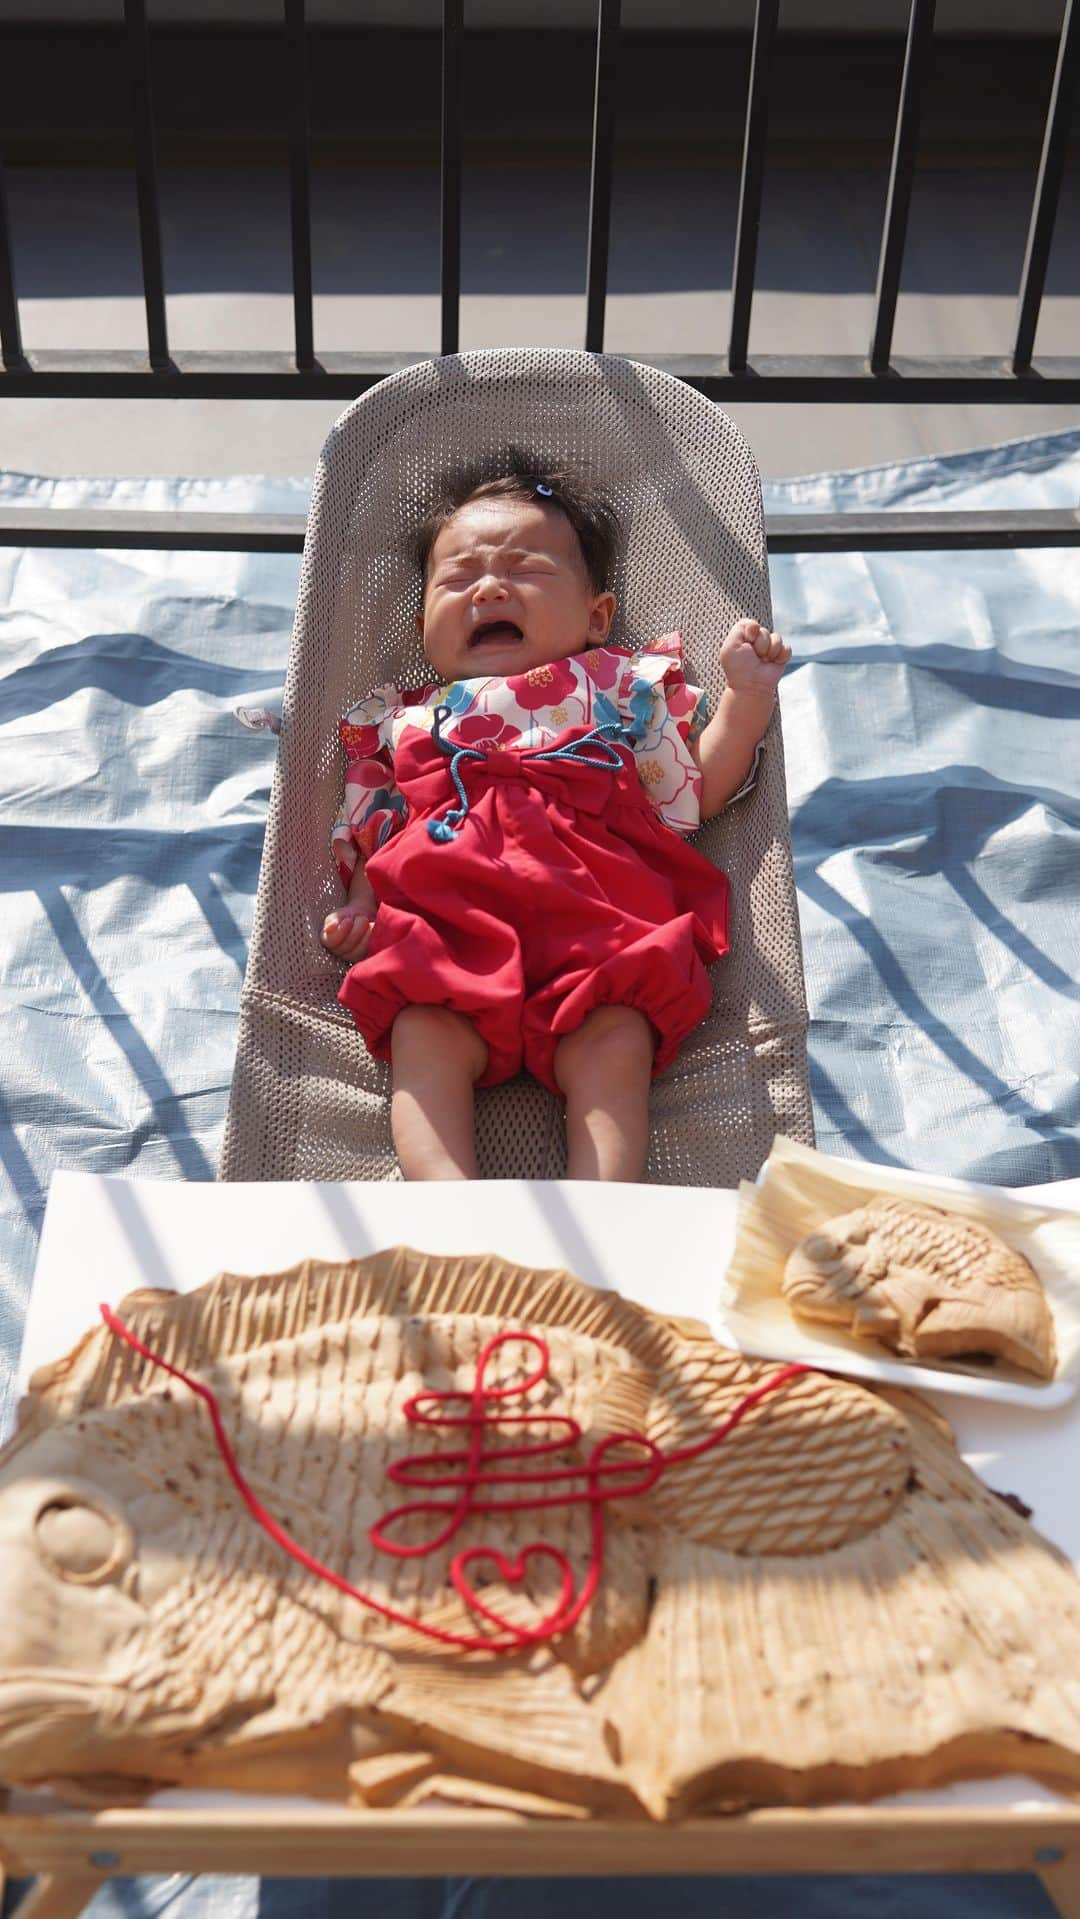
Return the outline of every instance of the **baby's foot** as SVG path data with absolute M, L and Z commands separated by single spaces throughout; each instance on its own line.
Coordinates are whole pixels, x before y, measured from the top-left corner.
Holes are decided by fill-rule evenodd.
M 322 942 L 340 960 L 352 964 L 364 957 L 370 938 L 373 922 L 369 914 L 359 907 L 346 904 L 327 917 L 322 928 Z
M 791 657 L 791 650 L 784 642 L 780 634 L 771 631 L 755 620 L 745 619 L 735 624 L 721 645 L 720 660 L 728 686 L 735 691 L 771 695 Z

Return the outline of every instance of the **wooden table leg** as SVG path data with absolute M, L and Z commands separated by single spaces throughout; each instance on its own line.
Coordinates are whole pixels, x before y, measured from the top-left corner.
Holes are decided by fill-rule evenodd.
M 1053 1903 L 1061 1919 L 1080 1919 L 1080 1859 L 1067 1858 L 1059 1864 L 1038 1867 L 1038 1877 Z
M 30 1890 L 19 1903 L 12 1919 L 77 1919 L 103 1880 L 100 1876 L 57 1874 L 43 1874 L 36 1878 Z

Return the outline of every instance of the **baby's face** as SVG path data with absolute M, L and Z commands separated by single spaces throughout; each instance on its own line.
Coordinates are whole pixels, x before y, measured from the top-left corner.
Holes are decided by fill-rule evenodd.
M 443 679 L 511 675 L 572 655 L 607 639 L 615 606 L 612 593 L 595 593 L 587 576 L 575 530 L 559 510 L 525 501 L 484 499 L 467 503 L 441 530 L 431 550 L 423 610 L 416 618 L 426 656 Z

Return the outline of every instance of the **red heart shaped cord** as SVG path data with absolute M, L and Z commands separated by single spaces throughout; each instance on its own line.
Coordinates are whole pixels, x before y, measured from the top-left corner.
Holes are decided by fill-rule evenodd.
M 573 1570 L 565 1553 L 544 1541 L 529 1543 L 511 1560 L 495 1548 L 476 1546 L 458 1552 L 449 1563 L 452 1583 L 470 1611 L 494 1628 L 499 1637 L 463 1634 L 428 1624 L 364 1593 L 307 1552 L 265 1510 L 242 1477 L 212 1389 L 152 1352 L 104 1302 L 99 1309 L 109 1329 L 149 1362 L 185 1384 L 206 1403 L 224 1467 L 252 1516 L 280 1547 L 313 1574 L 381 1616 L 448 1646 L 487 1654 L 520 1651 L 573 1629 L 596 1594 L 603 1568 L 605 1503 L 647 1493 L 669 1468 L 700 1456 L 720 1444 L 754 1405 L 807 1368 L 791 1363 L 744 1396 L 721 1425 L 693 1444 L 666 1453 L 642 1433 L 607 1434 L 594 1444 L 584 1463 L 558 1467 L 548 1464 L 551 1455 L 565 1454 L 583 1438 L 577 1420 L 540 1411 L 503 1411 L 505 1401 L 519 1401 L 548 1378 L 551 1354 L 545 1341 L 533 1332 L 505 1330 L 490 1338 L 478 1358 L 470 1391 L 422 1392 L 411 1397 L 402 1409 L 408 1424 L 432 1430 L 466 1429 L 469 1442 L 461 1449 L 405 1457 L 389 1466 L 388 1477 L 396 1486 L 428 1492 L 449 1491 L 451 1499 L 426 1498 L 395 1507 L 370 1528 L 369 1537 L 376 1549 L 397 1558 L 424 1557 L 448 1544 L 471 1515 L 587 1505 L 591 1524 L 591 1558 L 580 1590 L 575 1592 Z M 507 1586 L 523 1582 L 529 1561 L 548 1559 L 560 1574 L 560 1593 L 549 1613 L 533 1626 L 518 1625 L 482 1601 L 466 1570 L 480 1559 L 490 1563 Z M 522 1382 L 501 1386 L 485 1386 L 487 1367 L 500 1346 L 514 1341 L 534 1348 L 539 1362 Z M 388 1538 L 390 1528 L 427 1514 L 439 1522 L 432 1537 L 413 1545 Z M 490 1447 L 484 1441 L 495 1429 L 546 1427 L 550 1436 L 532 1442 Z M 494 1469 L 509 1461 L 544 1463 L 508 1471 Z M 466 1408 L 457 1414 L 437 1410 L 463 1400 Z M 625 1448 L 638 1449 L 638 1458 L 613 1457 Z M 493 1489 L 506 1489 L 511 1496 L 480 1497 Z

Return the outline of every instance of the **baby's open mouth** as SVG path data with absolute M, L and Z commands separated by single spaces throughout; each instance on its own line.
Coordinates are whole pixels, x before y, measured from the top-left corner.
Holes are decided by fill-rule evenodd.
M 516 623 L 505 620 L 490 620 L 479 623 L 473 630 L 469 637 L 470 648 L 486 641 L 498 641 L 505 642 L 520 641 L 524 638 L 522 630 Z

